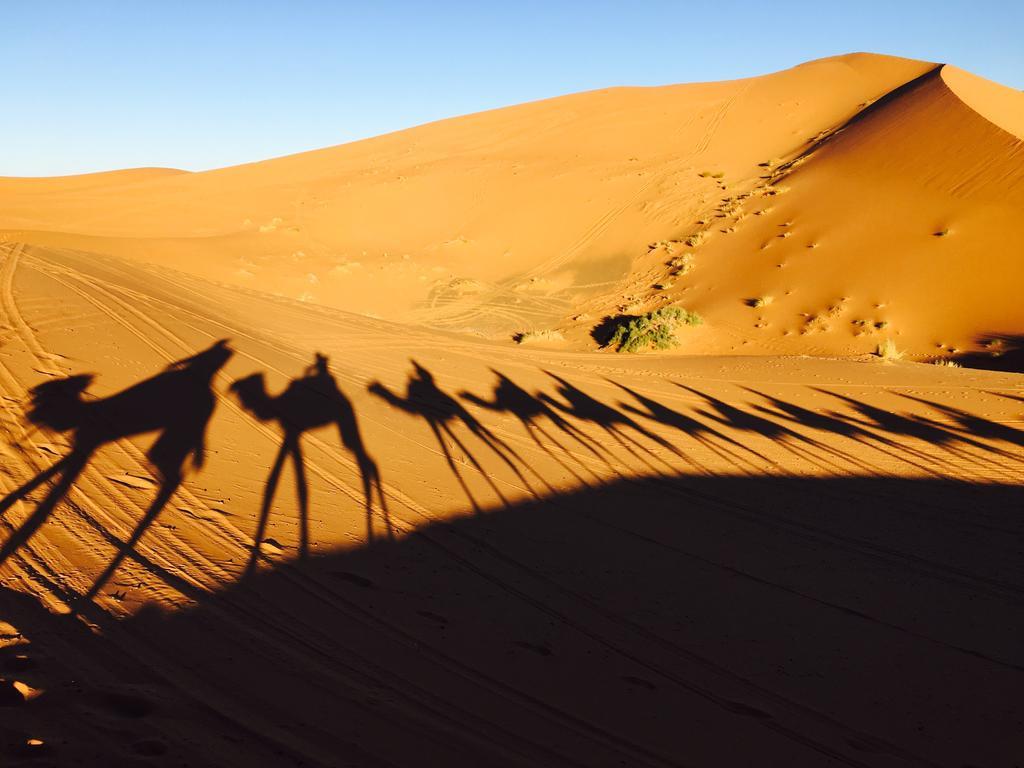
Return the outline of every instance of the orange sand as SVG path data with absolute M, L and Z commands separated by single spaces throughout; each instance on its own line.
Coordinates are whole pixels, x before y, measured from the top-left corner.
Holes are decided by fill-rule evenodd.
M 0 765 L 379 766 L 1009 765 L 1019 756 L 1024 578 L 1021 573 L 1024 383 L 1019 374 L 920 364 L 934 356 L 1010 362 L 1024 323 L 1018 291 L 1024 272 L 1024 96 L 948 66 L 857 53 L 743 81 L 587 93 L 458 118 L 340 147 L 200 174 L 148 168 L 57 179 L 0 179 L 0 700 Z M 681 330 L 678 350 L 636 356 L 597 349 L 590 330 L 603 318 L 673 304 L 700 311 L 706 323 Z M 888 338 L 908 357 L 887 365 L 869 355 Z M 512 334 L 557 330 L 542 343 L 514 345 Z M 690 253 L 684 275 L 667 262 Z

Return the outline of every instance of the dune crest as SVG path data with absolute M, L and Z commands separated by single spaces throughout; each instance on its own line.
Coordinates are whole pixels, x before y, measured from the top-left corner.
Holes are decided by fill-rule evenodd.
M 942 70 L 943 79 L 953 92 L 969 106 L 988 120 L 1024 142 L 1024 93 L 1000 84 L 979 77 L 952 65 L 945 65 Z

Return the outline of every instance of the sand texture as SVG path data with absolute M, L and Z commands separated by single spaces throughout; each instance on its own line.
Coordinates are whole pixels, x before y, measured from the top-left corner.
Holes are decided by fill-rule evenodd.
M 1024 95 L 950 66 L 856 53 L 745 81 L 591 92 L 461 117 L 330 149 L 201 173 L 152 168 L 52 179 L 0 178 L 0 766 L 1014 766 L 1022 757 L 1024 665 L 1024 381 L 1019 349 L 1024 333 Z M 616 321 L 663 307 L 698 311 L 703 324 L 678 328 L 679 347 L 636 355 L 599 348 Z M 877 356 L 887 341 L 903 358 Z

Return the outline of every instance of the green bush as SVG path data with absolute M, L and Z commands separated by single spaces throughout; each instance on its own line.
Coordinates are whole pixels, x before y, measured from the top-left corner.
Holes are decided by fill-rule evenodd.
M 667 349 L 677 346 L 679 342 L 676 336 L 676 330 L 683 325 L 695 326 L 704 322 L 700 316 L 681 307 L 664 307 L 642 316 L 622 321 L 616 328 L 607 345 L 619 352 L 635 353 L 651 349 Z

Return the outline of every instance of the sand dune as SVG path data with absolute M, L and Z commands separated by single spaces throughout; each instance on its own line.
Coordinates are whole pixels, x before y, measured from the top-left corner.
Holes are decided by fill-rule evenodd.
M 207 278 L 354 311 L 506 339 L 520 331 L 561 328 L 574 349 L 592 346 L 588 331 L 602 317 L 681 300 L 706 315 L 709 329 L 693 342 L 697 352 L 852 354 L 872 351 L 881 336 L 890 336 L 918 358 L 976 348 L 985 337 L 1021 328 L 1020 302 L 1009 288 L 1019 275 L 1020 228 L 1015 224 L 1021 196 L 1020 94 L 950 67 L 864 54 L 815 61 L 774 75 L 724 83 L 597 91 L 457 118 L 349 145 L 205 173 L 122 172 L 94 180 L 7 180 L 0 183 L 1 227 L 20 231 L 17 239 L 170 264 Z M 660 242 L 694 256 L 686 279 L 671 278 Z M 744 305 L 760 295 L 776 298 L 770 311 L 755 313 Z M 702 231 L 706 240 L 694 249 L 683 242 Z
M 1022 497 L 1024 386 L 1019 373 L 879 361 L 864 355 L 887 338 L 910 355 L 1019 363 L 1009 346 L 1020 335 L 1021 95 L 945 65 L 854 54 L 736 82 L 591 92 L 464 117 L 326 150 L 196 174 L 153 168 L 56 179 L 0 179 L 0 756 L 4 765 L 380 766 L 1010 765 L 1019 752 Z M 704 315 L 673 352 L 632 355 L 597 349 L 592 330 L 608 315 L 635 314 L 681 304 Z M 557 331 L 516 346 L 512 333 Z

